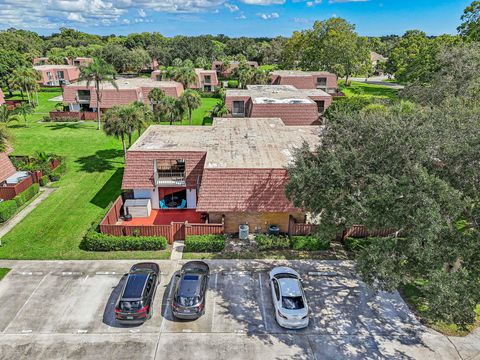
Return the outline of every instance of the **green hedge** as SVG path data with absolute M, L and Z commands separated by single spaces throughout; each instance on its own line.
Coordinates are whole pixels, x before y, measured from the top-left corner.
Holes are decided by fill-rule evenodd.
M 87 251 L 144 251 L 163 250 L 167 248 L 167 239 L 163 237 L 123 236 L 112 236 L 99 233 L 94 229 L 90 229 L 84 237 L 80 245 L 80 248 Z
M 46 186 L 49 182 L 49 177 L 46 175 L 45 175 L 41 177 L 39 182 L 41 186 Z
M 18 208 L 17 204 L 15 200 L 7 200 L 9 201 L 4 201 L 0 203 L 0 222 L 4 222 L 10 219 L 16 212 Z
M 20 207 L 26 203 L 32 198 L 39 192 L 39 185 L 38 183 L 34 183 L 28 188 L 16 196 L 15 196 L 13 200 L 15 200 L 17 207 Z
M 330 249 L 330 241 L 326 240 L 322 240 L 317 237 L 313 236 L 293 236 L 291 239 L 291 246 L 293 250 L 315 251 L 326 250 Z
M 229 80 L 228 83 L 228 88 L 238 88 L 239 84 L 239 81 L 237 80 Z
M 49 177 L 52 182 L 59 181 L 61 177 L 65 174 L 66 170 L 66 165 L 65 161 L 62 161 L 58 166 L 58 167 L 54 169 L 51 173 Z
M 263 234 L 259 234 L 255 236 L 255 240 L 257 244 L 259 250 L 276 250 L 289 249 L 291 244 L 290 243 L 290 239 L 286 236 L 279 236 Z
M 185 241 L 185 245 L 184 252 L 219 252 L 223 250 L 225 246 L 225 239 L 223 235 L 191 235 L 186 237 Z

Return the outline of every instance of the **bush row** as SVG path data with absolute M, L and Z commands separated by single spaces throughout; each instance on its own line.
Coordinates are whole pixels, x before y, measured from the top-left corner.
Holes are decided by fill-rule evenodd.
M 10 219 L 16 212 L 18 208 L 17 204 L 15 200 L 7 200 L 9 201 L 4 201 L 0 203 L 0 222 L 4 222 Z
M 66 170 L 66 165 L 65 161 L 62 161 L 51 173 L 49 177 L 49 178 L 52 182 L 59 181 L 61 177 L 65 174 Z
M 255 238 L 259 251 L 272 250 L 283 250 L 288 249 L 308 251 L 315 251 L 326 250 L 330 249 L 330 242 L 325 240 L 320 239 L 314 236 L 294 236 L 290 238 L 286 236 L 277 236 L 273 235 L 259 234 Z
M 353 252 L 361 250 L 369 245 L 375 238 L 371 237 L 365 238 L 353 238 L 349 237 L 344 239 L 344 246 L 347 251 L 349 251 Z
M 79 122 L 80 120 L 79 118 L 75 117 L 59 117 L 53 118 L 47 115 L 43 117 L 43 122 Z
M 80 248 L 87 251 L 142 251 L 163 250 L 167 248 L 167 239 L 163 237 L 127 236 L 113 236 L 100 233 L 95 230 L 95 228 L 91 228 L 85 235 L 80 245 Z
M 185 241 L 185 245 L 184 252 L 219 252 L 223 250 L 225 246 L 225 239 L 223 235 L 191 235 L 186 237 Z
M 26 203 L 32 198 L 39 192 L 39 184 L 35 183 L 29 187 L 25 190 L 16 196 L 12 199 L 16 202 L 17 207 L 20 207 Z
M 46 186 L 49 182 L 49 177 L 46 175 L 45 175 L 41 177 L 39 181 L 40 186 Z

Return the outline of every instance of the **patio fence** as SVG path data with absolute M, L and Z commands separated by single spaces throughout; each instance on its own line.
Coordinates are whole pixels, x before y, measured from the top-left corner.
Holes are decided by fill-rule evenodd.
M 0 186 L 0 198 L 4 200 L 10 200 L 14 198 L 14 197 L 24 191 L 34 183 L 33 179 L 31 175 L 20 182 L 14 185 Z
M 392 234 L 397 230 L 393 229 L 369 230 L 364 226 L 362 225 L 353 225 L 350 228 L 345 230 L 341 233 L 337 234 L 336 239 L 342 241 L 348 237 L 358 238 L 371 237 L 385 237 Z M 290 218 L 289 229 L 289 236 L 307 235 L 314 235 L 317 225 L 313 224 L 300 223 L 296 223 L 294 218 Z
M 60 119 L 67 119 L 88 120 L 96 120 L 98 115 L 94 112 L 88 112 L 84 111 L 80 112 L 60 111 L 51 111 L 49 114 L 50 118 L 55 120 Z
M 224 234 L 224 224 L 193 223 L 183 222 L 172 222 L 166 225 L 144 225 L 134 226 L 119 224 L 117 223 L 122 214 L 123 200 L 120 195 L 114 203 L 101 222 L 99 228 L 101 233 L 116 236 L 162 236 L 166 238 L 170 244 L 177 240 L 184 240 L 186 236 L 193 235 Z

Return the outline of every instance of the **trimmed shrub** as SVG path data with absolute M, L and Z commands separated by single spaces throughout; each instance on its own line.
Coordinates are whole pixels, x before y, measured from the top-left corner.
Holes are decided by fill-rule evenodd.
M 46 175 L 45 175 L 41 177 L 39 181 L 40 186 L 46 186 L 49 182 L 49 177 Z
M 185 241 L 185 245 L 184 252 L 219 252 L 223 250 L 225 246 L 225 239 L 223 235 L 191 235 L 186 237 Z
M 36 184 L 33 184 L 24 191 L 14 197 L 14 199 L 17 205 L 17 207 L 20 207 L 26 203 L 32 198 L 39 192 L 39 184 L 35 183 Z
M 229 80 L 228 83 L 228 88 L 238 88 L 239 84 L 238 80 Z
M 279 236 L 263 234 L 259 234 L 255 236 L 255 240 L 257 244 L 259 250 L 263 251 L 264 250 L 275 250 L 290 249 L 290 239 L 286 236 Z
M 291 239 L 291 246 L 293 250 L 315 251 L 326 250 L 330 249 L 330 241 L 326 240 L 322 240 L 317 237 L 313 236 L 293 236 Z
M 92 228 L 85 235 L 80 245 L 80 248 L 87 251 L 144 251 L 163 250 L 167 248 L 167 239 L 164 237 L 126 236 L 112 236 L 100 233 L 93 228 Z
M 18 208 L 17 205 L 16 201 L 12 200 L 7 200 L 9 201 L 4 201 L 0 203 L 0 222 L 4 222 L 10 219 L 16 212 Z
M 62 161 L 58 167 L 53 170 L 49 176 L 49 178 L 52 182 L 59 181 L 61 177 L 65 174 L 66 170 L 66 165 L 65 161 Z

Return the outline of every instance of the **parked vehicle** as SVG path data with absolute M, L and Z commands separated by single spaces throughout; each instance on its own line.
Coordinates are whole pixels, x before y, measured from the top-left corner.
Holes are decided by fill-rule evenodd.
M 295 270 L 287 267 L 276 267 L 270 271 L 269 276 L 276 321 L 282 327 L 290 329 L 298 329 L 307 327 L 309 323 L 309 319 L 308 315 L 309 311 L 304 291 L 301 283 L 300 276 Z
M 117 301 L 115 309 L 115 317 L 118 323 L 133 324 L 137 324 L 142 323 L 151 318 L 153 311 L 152 307 L 157 287 L 160 270 L 156 263 L 136 263 L 130 270 L 121 293 Z
M 185 264 L 177 276 L 179 278 L 176 282 L 173 301 L 172 302 L 172 311 L 174 316 L 180 319 L 196 319 L 203 315 L 205 311 L 206 295 L 209 277 L 209 266 L 205 263 L 201 261 L 192 261 Z

